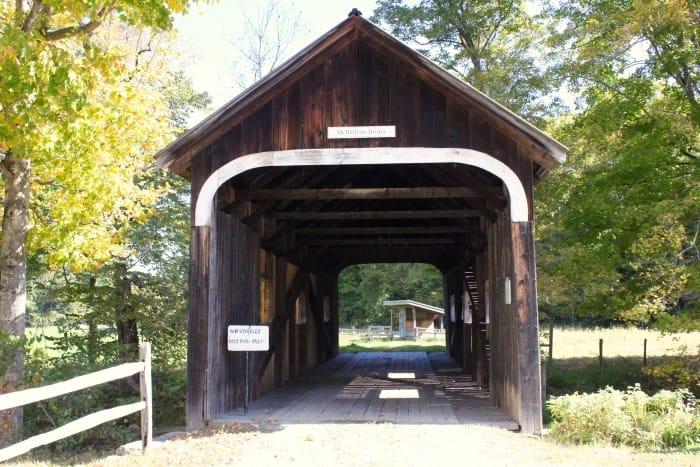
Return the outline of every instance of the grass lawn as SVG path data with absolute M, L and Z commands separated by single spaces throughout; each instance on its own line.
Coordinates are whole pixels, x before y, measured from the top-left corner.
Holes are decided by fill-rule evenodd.
M 599 340 L 603 338 L 603 357 L 623 357 L 627 358 L 636 357 L 643 358 L 644 340 L 647 339 L 647 358 L 663 357 L 677 355 L 685 349 L 690 353 L 695 353 L 700 345 L 700 332 L 665 334 L 655 330 L 645 330 L 633 328 L 611 328 L 585 329 L 569 327 L 555 327 L 553 334 L 553 360 L 572 359 L 598 358 L 599 352 Z M 540 331 L 548 331 L 544 325 Z M 546 344 L 546 339 L 542 339 L 542 343 Z
M 378 338 L 368 339 L 364 336 L 356 334 L 340 334 L 339 339 L 339 349 L 341 353 L 373 352 L 392 351 L 396 352 L 405 351 L 439 352 L 445 350 L 445 340 L 443 335 L 435 338 L 423 338 L 416 340 Z

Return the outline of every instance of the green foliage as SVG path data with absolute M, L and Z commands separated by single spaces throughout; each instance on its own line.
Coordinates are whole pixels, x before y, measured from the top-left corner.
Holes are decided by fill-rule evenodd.
M 25 406 L 23 429 L 26 437 L 38 434 L 68 423 L 86 415 L 108 408 L 137 401 L 139 398 L 138 383 L 134 382 L 130 385 L 120 380 Z M 51 355 L 40 348 L 28 347 L 26 352 L 25 379 L 27 386 L 34 387 L 59 382 L 103 368 L 103 366 L 92 364 L 85 358 L 82 362 L 75 358 L 64 359 L 59 356 Z M 138 413 L 124 418 L 107 423 L 57 442 L 50 446 L 50 450 L 60 452 L 64 450 L 79 449 L 102 448 L 106 445 L 114 447 L 137 438 L 140 434 L 140 422 Z
M 170 366 L 162 368 L 156 373 L 152 373 L 153 389 L 153 401 L 154 409 L 153 414 L 154 418 L 153 420 L 155 427 L 161 429 L 165 427 L 181 427 L 185 425 L 185 400 L 186 378 L 187 374 L 183 359 L 178 366 Z
M 684 352 L 680 355 L 668 358 L 659 363 L 643 368 L 642 372 L 645 377 L 657 387 L 676 388 L 685 388 L 693 392 L 695 396 L 700 398 L 700 347 L 696 355 L 689 355 Z
M 442 275 L 435 267 L 425 264 L 399 263 L 395 264 L 375 264 L 350 266 L 342 271 L 339 277 L 339 312 L 341 325 L 348 326 L 362 327 L 372 324 L 390 324 L 389 309 L 382 303 L 387 300 L 409 299 L 436 306 L 442 306 L 443 292 Z
M 164 49 L 152 55 L 140 52 L 133 66 L 125 62 L 117 66 L 129 78 L 104 94 L 110 82 L 98 83 L 100 91 L 95 96 L 113 103 L 124 119 L 107 124 L 102 115 L 91 117 L 90 125 L 106 125 L 76 148 L 74 156 L 81 159 L 71 172 L 71 160 L 66 157 L 65 177 L 89 177 L 82 182 L 86 198 L 79 202 L 52 187 L 36 193 L 38 207 L 43 202 L 58 206 L 55 195 L 73 204 L 69 210 L 59 209 L 60 221 L 52 222 L 50 209 L 37 209 L 46 225 L 35 232 L 47 248 L 56 239 L 43 229 L 58 229 L 71 237 L 71 242 L 84 241 L 84 248 L 100 248 L 107 244 L 107 256 L 98 261 L 96 256 L 70 250 L 39 248 L 30 258 L 29 280 L 30 320 L 37 322 L 48 318 L 59 327 L 59 336 L 44 337 L 48 347 L 28 346 L 25 384 L 32 386 L 61 381 L 133 358 L 139 340 L 150 341 L 153 347 L 155 423 L 181 426 L 184 419 L 184 364 L 186 353 L 186 316 L 189 216 L 189 187 L 186 181 L 166 172 L 149 170 L 153 150 L 163 145 L 166 138 L 183 130 L 187 116 L 192 110 L 208 105 L 210 96 L 193 92 L 190 81 L 180 72 L 163 74 Z M 29 436 L 89 413 L 133 399 L 139 395 L 132 384 L 119 383 L 109 384 L 27 408 L 25 430 Z M 138 416 L 107 424 L 58 444 L 54 448 L 100 446 L 105 443 L 113 445 L 138 436 Z M 118 203 L 119 213 L 114 215 L 99 210 L 111 202 L 109 197 L 85 193 L 96 184 L 126 198 Z M 95 160 L 87 148 L 88 142 L 96 147 L 90 151 L 105 151 L 101 156 L 115 160 Z M 148 194 L 148 198 L 134 198 L 134 191 L 121 192 L 122 182 L 139 192 Z M 109 235 L 86 233 L 96 223 L 110 231 Z M 112 138 L 119 134 L 119 148 L 108 146 L 103 138 Z M 116 38 L 123 34 L 127 43 L 131 29 L 111 30 Z M 140 98 L 139 107 L 128 101 L 145 91 L 149 96 Z M 136 340 L 124 338 L 123 325 L 128 326 Z M 124 56 L 129 57 L 130 46 L 122 44 Z M 131 106 L 126 113 L 118 109 L 118 105 Z M 61 224 L 77 220 L 80 226 Z M 150 120 L 138 117 L 145 110 Z M 137 210 L 126 202 L 137 201 Z M 119 155 L 110 154 L 110 150 L 120 150 Z M 143 30 L 139 37 L 151 37 Z M 73 121 L 76 130 L 83 123 Z M 98 222 L 93 215 L 102 212 Z M 103 204 L 95 208 L 93 201 Z
M 600 367 L 598 363 L 590 361 L 583 364 L 574 364 L 570 362 L 559 362 L 555 361 L 547 365 L 547 394 L 556 396 L 579 392 L 594 392 L 609 386 L 616 389 L 624 389 L 637 382 L 642 382 L 642 387 L 647 388 L 642 373 L 642 364 L 636 360 L 617 358 Z
M 599 444 L 624 445 L 646 450 L 669 449 L 681 448 L 686 449 L 696 448 L 700 442 L 700 418 L 695 397 L 685 390 L 669 391 L 662 391 L 650 397 L 637 386 L 624 391 L 607 388 L 594 393 L 575 394 L 553 398 L 548 401 L 548 406 L 553 418 L 551 434 L 556 440 L 580 444 Z
M 539 283 L 542 307 L 549 316 L 602 316 L 609 319 L 648 324 L 657 323 L 665 329 L 694 329 L 698 326 L 691 309 L 680 306 L 681 296 L 700 289 L 700 251 L 697 244 L 700 215 L 700 157 L 700 114 L 698 80 L 700 74 L 697 3 L 666 0 L 643 2 L 593 2 L 573 0 L 558 3 L 548 13 L 553 19 L 552 43 L 567 57 L 556 71 L 580 94 L 580 112 L 550 126 L 550 131 L 571 147 L 570 161 L 537 189 Z
M 653 392 L 663 390 L 685 389 L 693 393 L 696 397 L 700 397 L 700 356 L 681 355 L 654 360 L 644 367 L 641 360 L 636 358 L 608 358 L 602 367 L 593 359 L 579 359 L 556 361 L 547 364 L 547 395 L 559 396 L 579 392 L 594 392 L 607 387 L 622 390 L 632 385 L 637 384 L 646 391 Z
M 554 76 L 546 73 L 547 51 L 541 40 L 544 26 L 542 19 L 526 12 L 526 3 L 519 0 L 503 0 L 498 2 L 479 0 L 467 2 L 455 0 L 442 1 L 424 0 L 418 3 L 398 0 L 378 0 L 372 20 L 389 29 L 393 35 L 417 47 L 419 51 L 456 73 L 466 81 L 516 112 L 531 118 L 540 118 L 557 112 L 560 107 L 558 100 L 552 98 L 550 91 L 558 85 Z

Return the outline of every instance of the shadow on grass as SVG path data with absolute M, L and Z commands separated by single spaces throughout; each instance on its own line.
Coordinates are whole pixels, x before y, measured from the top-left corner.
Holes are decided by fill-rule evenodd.
M 673 357 L 657 357 L 648 360 L 645 367 L 641 358 L 619 357 L 604 359 L 602 366 L 597 358 L 579 358 L 557 359 L 547 364 L 547 374 L 546 391 L 548 396 L 556 396 L 575 393 L 592 393 L 609 386 L 621 391 L 639 384 L 642 390 L 650 395 L 663 389 L 674 390 L 681 388 L 687 389 L 700 397 L 700 387 L 695 379 L 700 380 L 698 369 L 698 358 L 694 356 Z

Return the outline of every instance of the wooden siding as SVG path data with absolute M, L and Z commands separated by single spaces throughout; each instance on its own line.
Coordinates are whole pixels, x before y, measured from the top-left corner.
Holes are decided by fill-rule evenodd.
M 424 81 L 409 67 L 389 56 L 383 55 L 359 40 L 345 47 L 327 61 L 278 93 L 274 97 L 229 130 L 208 149 L 221 156 L 213 161 L 213 170 L 238 156 L 262 151 L 308 148 L 382 146 L 405 147 L 461 147 L 470 148 L 490 154 L 507 163 L 520 154 L 529 154 L 530 150 L 505 133 L 493 130 L 485 111 L 454 99 L 443 90 L 438 90 Z M 367 140 L 327 140 L 326 127 L 334 126 L 381 125 L 396 125 L 396 137 Z M 184 167 L 173 167 L 177 172 Z M 348 64 L 354 67 L 349 73 Z

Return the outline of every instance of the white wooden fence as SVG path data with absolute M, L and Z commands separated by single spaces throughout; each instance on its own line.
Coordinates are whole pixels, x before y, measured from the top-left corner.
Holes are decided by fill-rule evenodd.
M 37 447 L 52 443 L 110 421 L 121 418 L 136 412 L 141 411 L 141 427 L 142 449 L 146 449 L 152 442 L 152 396 L 151 373 L 151 350 L 150 343 L 143 343 L 140 347 L 140 361 L 123 364 L 81 376 L 62 382 L 36 388 L 0 395 L 0 411 L 10 409 L 67 394 L 112 381 L 128 377 L 140 373 L 140 401 L 96 412 L 66 424 L 51 431 L 37 435 L 0 450 L 0 462 L 28 452 Z
M 376 338 L 399 337 L 398 331 L 392 330 L 391 326 L 370 325 L 366 328 L 340 328 L 338 333 L 346 335 L 360 335 L 368 339 Z M 419 327 L 415 330 L 405 332 L 403 338 L 411 338 L 415 339 L 420 338 L 427 338 L 431 337 L 435 338 L 445 335 L 445 329 L 427 328 L 423 328 Z

